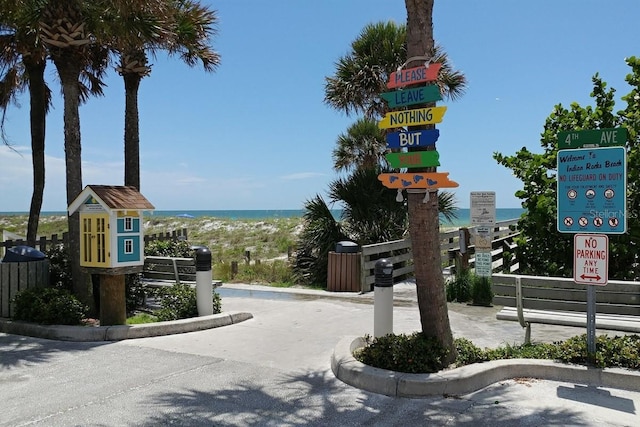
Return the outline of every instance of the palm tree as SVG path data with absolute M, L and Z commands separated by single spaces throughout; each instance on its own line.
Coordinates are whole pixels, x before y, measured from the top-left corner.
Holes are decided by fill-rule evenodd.
M 373 169 L 379 166 L 387 166 L 387 162 L 384 156 L 387 150 L 386 145 L 385 133 L 377 126 L 377 121 L 365 117 L 359 119 L 347 129 L 346 133 L 339 135 L 333 152 L 334 168 L 337 171 L 347 171 L 360 168 Z
M 160 49 L 167 51 L 170 55 L 178 55 L 187 65 L 194 66 L 199 60 L 206 71 L 213 71 L 219 65 L 220 59 L 219 54 L 210 48 L 209 41 L 216 34 L 217 17 L 215 12 L 191 0 L 168 0 L 160 3 L 161 7 L 133 10 L 132 14 L 148 24 L 163 28 L 160 37 L 145 37 L 142 33 L 137 37 L 126 37 L 121 44 L 115 44 L 114 49 L 120 54 L 120 62 L 116 70 L 123 77 L 125 89 L 125 118 L 124 151 L 125 164 L 124 183 L 140 189 L 139 130 L 138 93 L 141 80 L 150 74 L 151 70 L 146 51 L 154 53 Z
M 335 75 L 325 79 L 325 102 L 333 108 L 348 114 L 363 114 L 367 118 L 377 119 L 383 116 L 388 110 L 386 103 L 379 97 L 380 93 L 387 91 L 386 84 L 390 75 L 407 60 L 407 27 L 392 22 L 367 25 L 351 46 L 351 51 L 337 61 Z M 467 82 L 463 73 L 453 69 L 446 52 L 436 43 L 429 52 L 434 61 L 442 64 L 437 83 L 444 97 L 453 100 L 459 98 L 465 91 Z
M 86 86 L 80 83 L 84 77 L 94 91 L 100 92 L 102 72 L 106 69 L 109 51 L 106 47 L 118 37 L 126 38 L 131 34 L 141 34 L 146 37 L 161 37 L 155 26 L 148 27 L 145 21 L 124 19 L 131 16 L 131 10 L 143 10 L 161 6 L 161 0 L 50 0 L 37 3 L 40 7 L 36 15 L 39 19 L 40 37 L 56 68 L 62 87 L 64 106 L 64 137 L 66 172 L 66 193 L 68 206 L 82 190 L 81 141 L 79 113 L 79 105 L 87 97 Z M 79 217 L 76 213 L 68 219 L 69 241 L 68 255 L 70 260 L 74 293 L 86 304 L 92 305 L 91 288 L 88 278 L 80 269 L 79 237 L 80 233 Z M 95 73 L 85 73 L 86 68 L 92 68 Z M 122 32 L 124 28 L 130 28 L 129 33 Z
M 418 304 L 420 313 L 422 332 L 427 336 L 435 337 L 448 352 L 444 365 L 454 360 L 456 356 L 449 320 L 444 282 L 442 274 L 440 245 L 437 237 L 439 232 L 438 191 L 428 191 L 426 195 L 415 192 L 408 192 L 409 232 L 412 239 L 412 249 L 415 262 L 415 273 Z M 434 0 L 405 0 L 407 12 L 407 58 L 425 55 L 433 57 L 435 53 L 432 18 Z
M 433 42 L 431 13 L 434 0 L 406 0 L 408 18 L 406 26 L 392 23 L 367 25 L 353 45 L 351 51 L 337 62 L 335 75 L 325 79 L 325 103 L 349 115 L 360 114 L 375 120 L 383 116 L 389 110 L 378 94 L 387 91 L 386 84 L 391 74 L 403 65 L 416 66 L 420 64 L 405 64 L 408 58 L 425 55 L 442 64 L 437 83 L 444 98 L 456 99 L 462 95 L 466 88 L 466 78 L 462 73 L 453 69 L 444 50 Z M 435 336 L 449 349 L 453 349 L 440 263 L 439 232 L 439 206 L 451 204 L 453 196 L 448 193 L 430 192 L 425 204 L 424 190 L 422 194 L 408 191 L 409 233 L 412 239 L 414 251 L 416 284 L 418 292 L 422 330 L 426 335 Z M 431 34 L 429 43 L 422 42 L 423 32 Z M 433 293 L 434 298 L 430 299 L 429 291 Z
M 34 246 L 36 241 L 45 183 L 45 137 L 46 117 L 51 99 L 51 93 L 45 81 L 44 75 L 47 54 L 39 38 L 37 26 L 32 20 L 33 4 L 29 2 L 12 0 L 0 0 L 0 69 L 4 70 L 0 78 L 0 107 L 3 112 L 0 126 L 4 142 L 7 143 L 4 130 L 5 114 L 8 107 L 17 96 L 28 88 L 29 94 L 33 189 L 27 227 L 27 245 Z

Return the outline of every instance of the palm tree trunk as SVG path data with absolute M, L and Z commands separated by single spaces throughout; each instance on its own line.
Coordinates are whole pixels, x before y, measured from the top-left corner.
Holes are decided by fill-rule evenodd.
M 456 357 L 449 320 L 442 269 L 439 235 L 438 191 L 431 191 L 427 193 L 408 192 L 409 231 L 412 243 L 418 304 L 420 313 L 422 331 L 425 335 L 435 337 L 449 353 L 444 363 L 450 364 Z M 407 57 L 430 55 L 434 47 L 432 15 L 434 0 L 405 0 L 407 12 Z M 406 64 L 411 67 L 418 64 Z
M 124 175 L 124 185 L 133 186 L 139 190 L 140 186 L 139 133 L 138 93 L 139 85 L 142 77 L 138 74 L 134 73 L 128 73 L 123 76 L 125 88 L 125 123 L 124 146 L 124 164 L 125 168 Z
M 80 70 L 76 62 L 53 58 L 61 81 L 64 101 L 64 138 L 66 170 L 66 183 L 67 205 L 70 205 L 82 190 L 81 139 L 80 129 L 79 108 L 80 93 L 78 85 Z M 82 271 L 80 264 L 80 228 L 79 213 L 77 212 L 68 217 L 68 254 L 71 267 L 72 283 L 74 294 L 85 304 L 94 309 L 90 276 Z
M 33 191 L 32 195 L 27 228 L 27 245 L 34 247 L 36 241 L 41 210 L 45 183 L 45 139 L 46 121 L 47 101 L 46 86 L 44 77 L 44 73 L 46 65 L 46 61 L 33 61 L 23 60 L 27 72 L 29 76 L 30 111 L 30 122 L 32 157 L 33 181 Z

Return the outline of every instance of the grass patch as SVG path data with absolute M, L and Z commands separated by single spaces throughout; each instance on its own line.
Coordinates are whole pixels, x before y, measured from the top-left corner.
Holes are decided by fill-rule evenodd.
M 127 318 L 126 323 L 128 325 L 144 324 L 151 323 L 159 322 L 158 317 L 147 313 L 136 313 L 134 316 Z

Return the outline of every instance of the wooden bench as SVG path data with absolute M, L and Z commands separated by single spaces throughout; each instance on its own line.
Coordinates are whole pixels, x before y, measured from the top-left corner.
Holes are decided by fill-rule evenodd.
M 586 328 L 587 294 L 586 285 L 577 284 L 570 278 L 515 275 L 497 273 L 492 275 L 492 285 L 494 294 L 493 305 L 504 306 L 496 315 L 497 320 L 518 321 L 525 330 L 525 343 L 530 343 L 531 324 L 535 323 Z M 640 282 L 631 282 L 612 280 L 605 286 L 596 286 L 596 328 L 615 331 L 640 333 Z
M 195 258 L 166 257 L 158 256 L 145 256 L 142 276 L 142 280 L 146 285 L 155 286 L 166 286 L 175 283 L 179 284 L 184 282 L 190 284 L 195 285 L 196 279 L 196 269 Z M 222 286 L 222 282 L 219 280 L 212 280 L 214 287 Z

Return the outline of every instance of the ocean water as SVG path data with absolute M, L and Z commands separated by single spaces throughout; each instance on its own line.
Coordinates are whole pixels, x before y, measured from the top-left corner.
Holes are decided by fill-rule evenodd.
M 145 213 L 145 216 L 152 217 L 177 217 L 188 218 L 211 217 L 235 220 L 254 220 L 280 218 L 302 218 L 305 212 L 304 210 L 159 210 Z M 496 208 L 496 221 L 499 222 L 519 218 L 525 211 L 520 208 Z M 458 218 L 451 224 L 443 221 L 443 225 L 461 227 L 470 225 L 470 209 L 457 209 Z M 24 215 L 28 212 L 0 212 L 0 215 Z M 43 212 L 42 215 L 66 215 L 65 211 L 59 212 Z M 342 210 L 332 210 L 333 215 L 337 220 L 341 217 Z

